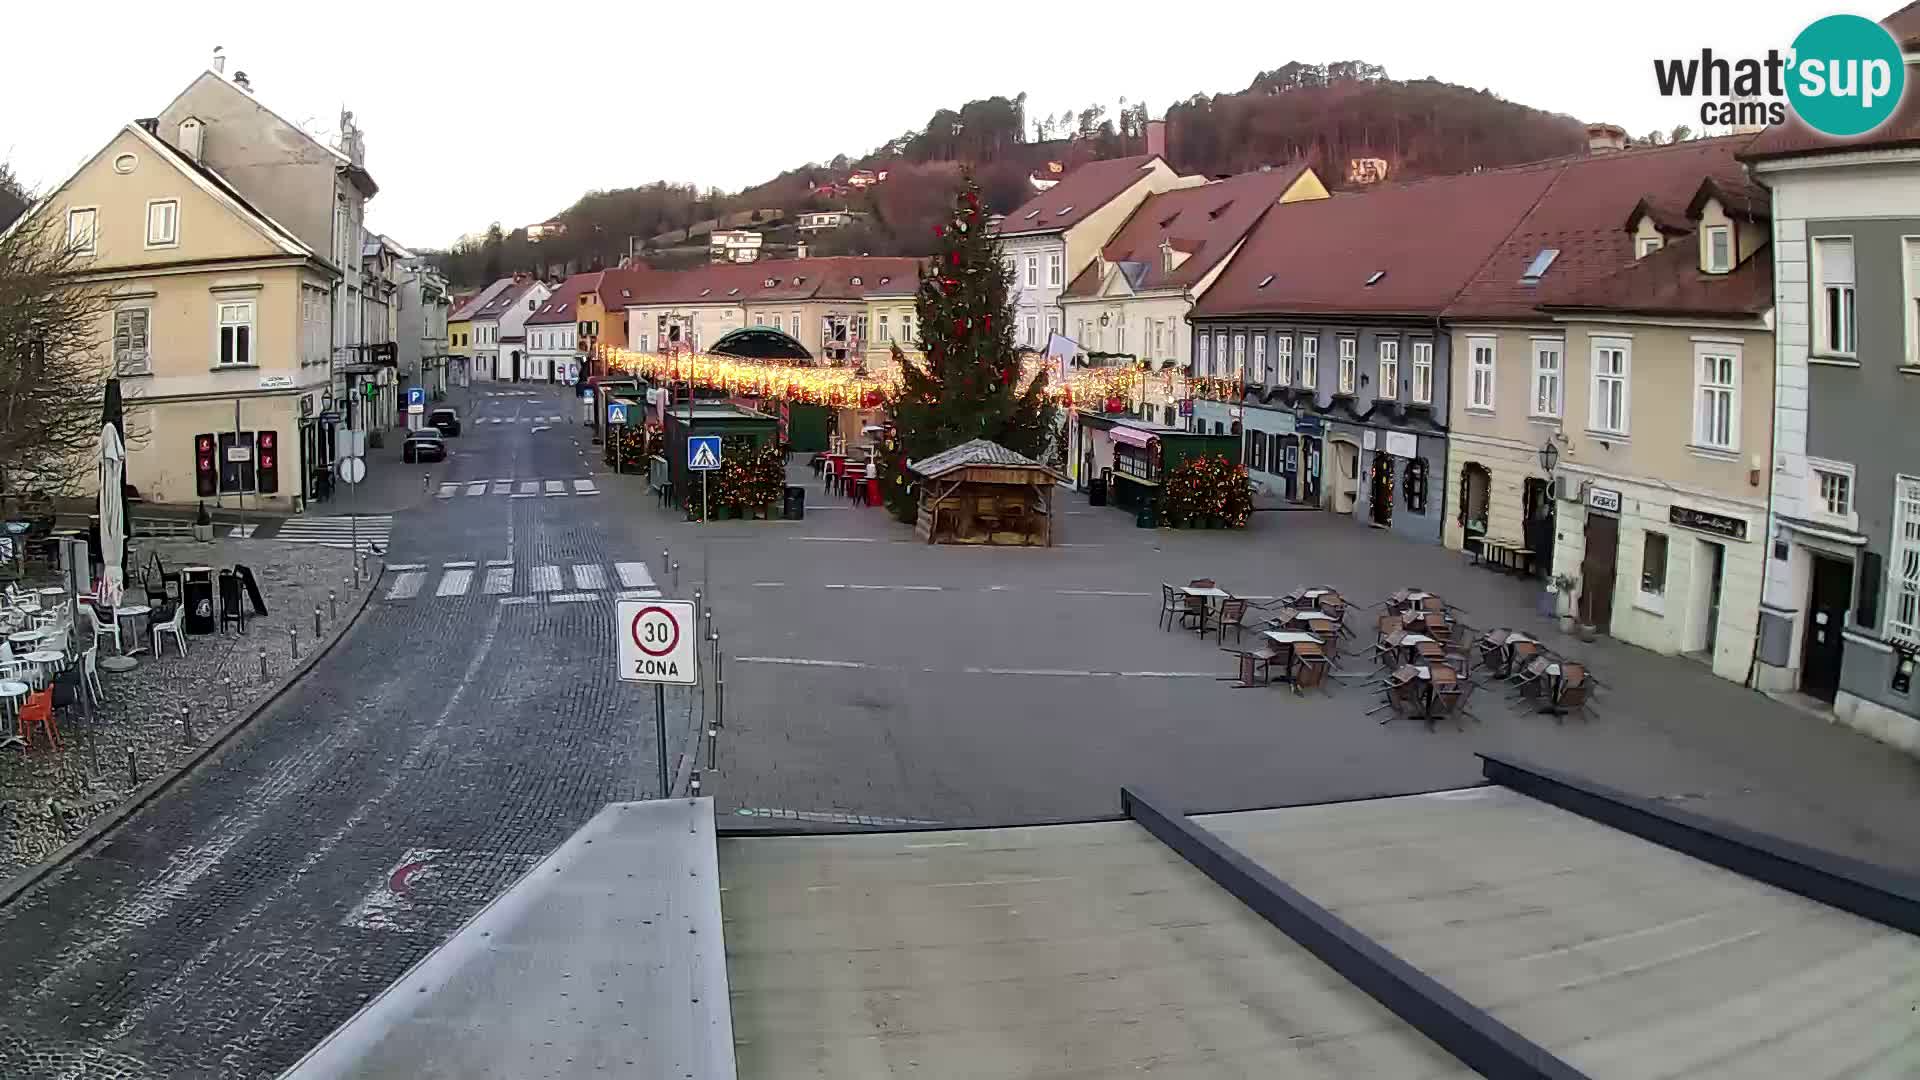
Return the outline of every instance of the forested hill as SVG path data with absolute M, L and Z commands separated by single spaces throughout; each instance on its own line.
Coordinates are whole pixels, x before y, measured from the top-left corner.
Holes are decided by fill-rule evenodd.
M 850 210 L 859 215 L 854 226 L 816 235 L 811 253 L 925 254 L 962 167 L 973 169 L 991 209 L 1003 213 L 1032 195 L 1029 175 L 1144 150 L 1149 106 L 1136 100 L 1042 112 L 1024 95 L 995 97 L 936 112 L 922 128 L 908 131 L 868 152 L 800 166 L 736 194 L 666 182 L 587 194 L 555 217 L 564 230 L 530 242 L 524 229 L 495 229 L 441 257 L 457 286 L 471 287 L 518 268 L 554 273 L 617 263 L 633 241 L 653 265 L 673 266 L 704 258 L 705 233 L 713 228 L 746 227 L 762 231 L 771 254 L 789 254 L 795 215 L 812 210 Z M 1168 157 L 1178 171 L 1223 175 L 1304 157 L 1331 187 L 1347 187 L 1354 160 L 1378 160 L 1393 180 L 1512 164 L 1576 151 L 1585 145 L 1582 122 L 1501 99 L 1488 92 L 1429 79 L 1399 82 L 1365 61 L 1346 61 L 1321 66 L 1293 62 L 1259 74 L 1244 90 L 1192 97 L 1166 108 Z M 886 180 L 848 187 L 860 170 L 886 173 Z

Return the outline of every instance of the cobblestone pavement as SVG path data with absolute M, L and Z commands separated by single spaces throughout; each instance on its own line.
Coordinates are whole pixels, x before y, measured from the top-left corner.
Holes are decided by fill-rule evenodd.
M 184 658 L 169 642 L 164 660 L 141 653 L 138 667 L 127 673 L 100 671 L 104 694 L 98 716 L 91 722 L 68 722 L 62 729 L 64 749 L 56 752 L 38 740 L 31 754 L 0 753 L 0 882 L 51 854 L 150 779 L 188 759 L 223 727 L 285 684 L 293 671 L 291 627 L 303 656 L 314 648 L 312 611 L 322 610 L 325 640 L 331 640 L 361 602 L 354 589 L 352 561 L 347 551 L 231 539 L 203 545 L 187 541 L 142 541 L 141 557 L 157 552 L 169 568 L 198 564 L 220 568 L 243 563 L 253 570 L 270 613 L 265 618 L 249 618 L 247 632 L 190 638 Z M 147 644 L 144 619 L 122 629 L 128 644 Z M 182 706 L 190 710 L 192 740 L 181 721 Z M 130 753 L 137 764 L 137 781 L 127 767 Z
M 215 756 L 83 856 L 0 913 L 0 1077 L 264 1077 L 276 1075 L 606 803 L 656 795 L 651 696 L 613 680 L 610 588 L 577 602 L 512 602 L 481 592 L 388 599 L 397 574 L 389 571 L 365 613 L 309 675 Z M 430 499 L 397 517 L 389 564 L 508 561 L 521 581 L 538 565 L 585 566 L 645 557 L 607 547 L 611 498 Z M 447 475 L 457 479 L 586 478 L 587 435 L 574 426 L 540 432 L 502 423 L 464 435 Z M 676 695 L 674 737 L 684 737 L 689 701 Z M 474 406 L 480 413 L 531 398 L 498 398 Z

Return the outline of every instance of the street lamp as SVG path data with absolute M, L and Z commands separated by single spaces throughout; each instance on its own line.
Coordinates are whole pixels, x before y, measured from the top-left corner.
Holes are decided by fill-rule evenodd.
M 1543 470 L 1551 473 L 1557 463 L 1559 451 L 1550 437 L 1539 450 L 1538 457 Z

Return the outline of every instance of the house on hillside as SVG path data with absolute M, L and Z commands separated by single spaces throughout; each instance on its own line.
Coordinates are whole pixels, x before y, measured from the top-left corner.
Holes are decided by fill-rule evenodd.
M 1297 164 L 1289 168 L 1256 171 L 1196 186 L 1179 188 L 1147 197 L 1087 266 L 1069 283 L 1060 300 L 1067 334 L 1085 353 L 1121 356 L 1120 363 L 1143 368 L 1136 393 L 1125 404 L 1128 414 L 1165 426 L 1179 426 L 1177 386 L 1185 386 L 1190 359 L 1187 317 L 1197 296 L 1205 292 L 1269 208 L 1284 203 L 1327 198 L 1327 192 L 1310 168 Z M 1083 490 L 1095 472 L 1087 448 L 1069 447 L 1068 472 Z M 1106 402 L 1076 402 L 1079 412 L 1103 412 Z M 1078 425 L 1069 425 L 1070 442 L 1077 438 Z
M 1002 218 L 994 232 L 1001 244 L 1003 267 L 1011 282 L 1009 292 L 1015 311 L 1015 341 L 1022 346 L 1039 350 L 1065 325 L 1060 300 L 1066 288 L 1091 262 L 1133 211 L 1152 194 L 1205 183 L 1203 176 L 1179 177 L 1158 153 L 1092 162 L 1066 173 L 1060 183 L 1036 195 Z
M 761 251 L 763 239 L 761 232 L 745 229 L 730 229 L 713 231 L 709 239 L 709 256 L 711 262 L 748 263 L 756 261 Z

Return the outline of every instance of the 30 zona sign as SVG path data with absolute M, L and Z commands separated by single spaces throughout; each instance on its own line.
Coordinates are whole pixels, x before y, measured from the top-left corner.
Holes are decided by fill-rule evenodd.
M 618 646 L 619 678 L 626 681 L 693 685 L 697 683 L 696 664 L 698 634 L 694 604 L 689 601 L 657 599 L 618 600 L 615 632 Z

